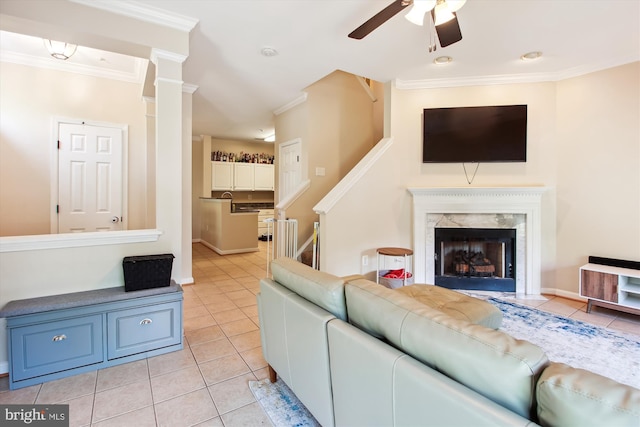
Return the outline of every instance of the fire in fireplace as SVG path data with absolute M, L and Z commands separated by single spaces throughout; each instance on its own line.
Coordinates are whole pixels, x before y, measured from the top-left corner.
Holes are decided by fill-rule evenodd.
M 512 292 L 516 291 L 515 272 L 515 247 L 516 229 L 452 228 L 435 228 L 435 284 L 450 289 L 481 290 Z

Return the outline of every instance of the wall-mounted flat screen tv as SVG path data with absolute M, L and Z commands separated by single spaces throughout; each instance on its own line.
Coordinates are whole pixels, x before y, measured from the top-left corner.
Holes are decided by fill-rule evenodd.
M 506 162 L 526 162 L 527 146 L 527 105 L 508 105 L 500 106 L 460 107 L 448 108 L 431 108 L 423 110 L 423 163 Z

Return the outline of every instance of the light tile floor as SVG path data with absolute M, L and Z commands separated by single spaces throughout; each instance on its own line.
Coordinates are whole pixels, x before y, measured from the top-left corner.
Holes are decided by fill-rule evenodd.
M 222 256 L 199 244 L 193 244 L 193 274 L 196 284 L 184 286 L 184 350 L 12 391 L 8 391 L 8 377 L 0 378 L 0 404 L 23 403 L 65 403 L 70 405 L 70 426 L 221 426 L 225 427 L 271 425 L 270 421 L 248 388 L 247 381 L 269 377 L 261 350 L 256 299 L 260 279 L 266 275 L 266 243 L 260 242 L 261 252 Z
M 185 343 L 184 350 L 13 391 L 8 391 L 8 377 L 0 378 L 0 404 L 21 403 L 68 403 L 70 407 L 70 426 L 222 426 L 226 427 L 270 425 L 270 421 L 254 398 L 247 385 L 248 380 L 264 379 L 268 376 L 260 345 L 259 326 L 255 295 L 259 292 L 259 280 L 266 274 L 266 245 L 260 241 L 261 252 L 222 256 L 199 244 L 193 244 L 193 274 L 196 284 L 184 286 L 184 317 Z M 640 317 L 596 307 L 587 315 L 585 303 L 546 295 L 543 299 L 528 299 L 516 301 L 543 310 L 640 336 Z

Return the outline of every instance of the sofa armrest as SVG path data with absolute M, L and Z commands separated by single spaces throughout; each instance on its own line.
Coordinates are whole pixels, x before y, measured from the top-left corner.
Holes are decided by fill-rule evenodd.
M 640 390 L 588 371 L 576 368 L 560 363 L 551 363 L 542 373 L 537 385 L 536 394 L 538 403 L 537 412 L 541 424 L 545 426 L 624 426 L 635 427 L 640 426 Z
M 269 279 L 262 279 L 260 283 L 260 295 L 258 299 L 261 335 L 264 358 L 296 395 L 305 406 L 323 426 L 330 427 L 334 425 L 327 331 L 327 323 L 337 318 L 334 315 L 301 297 L 290 290 Z

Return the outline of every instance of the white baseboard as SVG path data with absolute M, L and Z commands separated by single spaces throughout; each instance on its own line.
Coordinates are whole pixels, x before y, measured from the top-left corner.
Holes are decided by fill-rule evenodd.
M 9 366 L 8 361 L 4 361 L 0 362 L 0 374 L 5 374 L 9 372 L 8 368 Z
M 578 293 L 552 288 L 541 288 L 541 294 L 553 295 L 569 299 L 583 302 L 587 302 L 587 298 L 581 297 Z
M 188 277 L 190 278 L 185 278 L 181 279 L 180 284 L 181 285 L 186 285 L 195 283 L 195 281 L 193 277 Z

